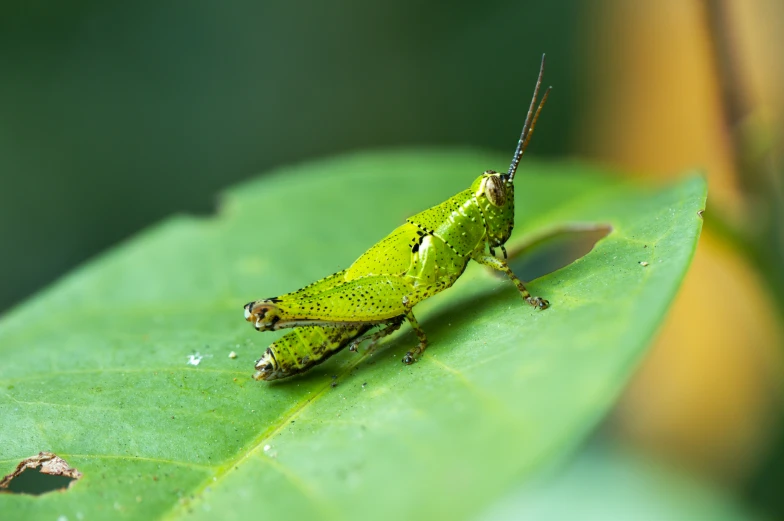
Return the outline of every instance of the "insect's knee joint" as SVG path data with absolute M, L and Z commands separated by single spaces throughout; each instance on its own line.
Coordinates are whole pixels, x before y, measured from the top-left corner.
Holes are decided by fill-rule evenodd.
M 257 331 L 266 331 L 275 329 L 275 324 L 281 319 L 279 307 L 273 302 L 277 299 L 269 299 L 250 302 L 244 306 L 244 315 L 246 320 L 253 323 Z

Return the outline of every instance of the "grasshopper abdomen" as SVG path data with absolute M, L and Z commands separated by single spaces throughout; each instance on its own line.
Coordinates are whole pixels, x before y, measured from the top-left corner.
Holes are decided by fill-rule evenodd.
M 303 372 L 315 365 L 320 363 L 341 350 L 349 343 L 359 337 L 372 328 L 373 324 L 363 324 L 356 326 L 306 326 L 295 329 L 269 346 L 262 357 L 255 364 L 256 372 L 253 377 L 257 380 L 272 380 L 286 377 Z

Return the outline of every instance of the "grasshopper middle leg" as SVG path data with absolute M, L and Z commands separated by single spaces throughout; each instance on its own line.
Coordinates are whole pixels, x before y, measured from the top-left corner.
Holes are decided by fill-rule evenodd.
M 472 258 L 479 263 L 506 274 L 509 278 L 516 286 L 525 301 L 531 305 L 539 309 L 547 309 L 550 305 L 549 301 L 537 296 L 535 297 L 530 294 L 523 283 L 512 271 L 509 267 L 506 261 L 497 258 L 492 256 L 481 253 L 473 256 Z
M 368 339 L 371 341 L 365 354 L 372 353 L 378 341 L 398 330 L 402 325 L 404 320 L 407 320 L 416 334 L 419 340 L 418 345 L 413 349 L 407 352 L 402 361 L 408 365 L 413 364 L 426 348 L 428 344 L 427 337 L 410 309 L 408 309 L 405 314 L 395 318 L 386 323 L 385 327 L 375 333 L 358 337 L 349 344 L 349 351 L 356 351 L 360 343 Z
M 409 365 L 415 362 L 417 358 L 427 347 L 428 343 L 426 335 L 419 325 L 410 308 L 405 315 L 406 318 L 419 339 L 419 344 L 413 349 L 406 353 L 402 360 L 404 364 Z
M 352 341 L 349 345 L 349 351 L 356 351 L 360 343 L 369 339 L 370 341 L 364 354 L 369 354 L 373 352 L 379 340 L 391 334 L 399 329 L 403 323 L 404 317 L 402 316 L 393 319 L 380 330 L 372 334 L 361 336 Z

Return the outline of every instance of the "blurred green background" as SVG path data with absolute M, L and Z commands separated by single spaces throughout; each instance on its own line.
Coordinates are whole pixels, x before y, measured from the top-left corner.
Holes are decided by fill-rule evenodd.
M 705 230 L 690 274 L 655 347 L 603 432 L 613 440 L 708 482 L 773 518 L 784 517 L 781 417 L 782 318 L 784 307 L 784 260 L 782 146 L 784 131 L 784 8 L 779 0 L 720 0 L 488 2 L 240 2 L 14 2 L 0 3 L 0 234 L 2 238 L 0 311 L 8 309 L 77 265 L 172 213 L 211 214 L 223 188 L 279 165 L 358 149 L 439 145 L 479 147 L 513 152 L 542 52 L 548 53 L 547 83 L 555 87 L 528 154 L 540 156 L 588 158 L 645 179 L 666 179 L 694 166 L 705 169 L 710 187 Z M 346 189 L 346 201 L 371 196 Z M 248 240 L 264 240 L 249 222 Z

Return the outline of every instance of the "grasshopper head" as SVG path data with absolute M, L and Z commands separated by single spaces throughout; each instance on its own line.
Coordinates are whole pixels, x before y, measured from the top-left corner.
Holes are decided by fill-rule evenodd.
M 487 239 L 491 248 L 503 245 L 508 239 L 511 234 L 514 224 L 514 187 L 506 174 L 501 174 L 492 170 L 488 170 L 475 180 L 470 189 L 475 195 L 484 217 Z
M 271 349 L 268 348 L 265 353 L 260 359 L 256 361 L 255 367 L 256 371 L 252 377 L 256 380 L 272 380 L 278 378 L 279 376 L 278 372 L 279 366 L 275 357 Z
M 542 81 L 545 59 L 543 54 L 539 74 L 533 96 L 516 150 L 507 174 L 503 174 L 490 170 L 483 173 L 473 184 L 471 188 L 479 202 L 484 217 L 488 243 L 491 248 L 503 245 L 510 237 L 514 224 L 514 187 L 513 182 L 519 162 L 532 136 L 539 114 L 549 95 L 551 87 L 547 88 L 538 106 L 534 112 Z
M 278 329 L 275 327 L 280 318 L 280 311 L 277 305 L 278 299 L 273 298 L 271 299 L 260 300 L 250 302 L 244 306 L 244 314 L 246 321 L 252 322 L 257 331 L 268 331 Z

